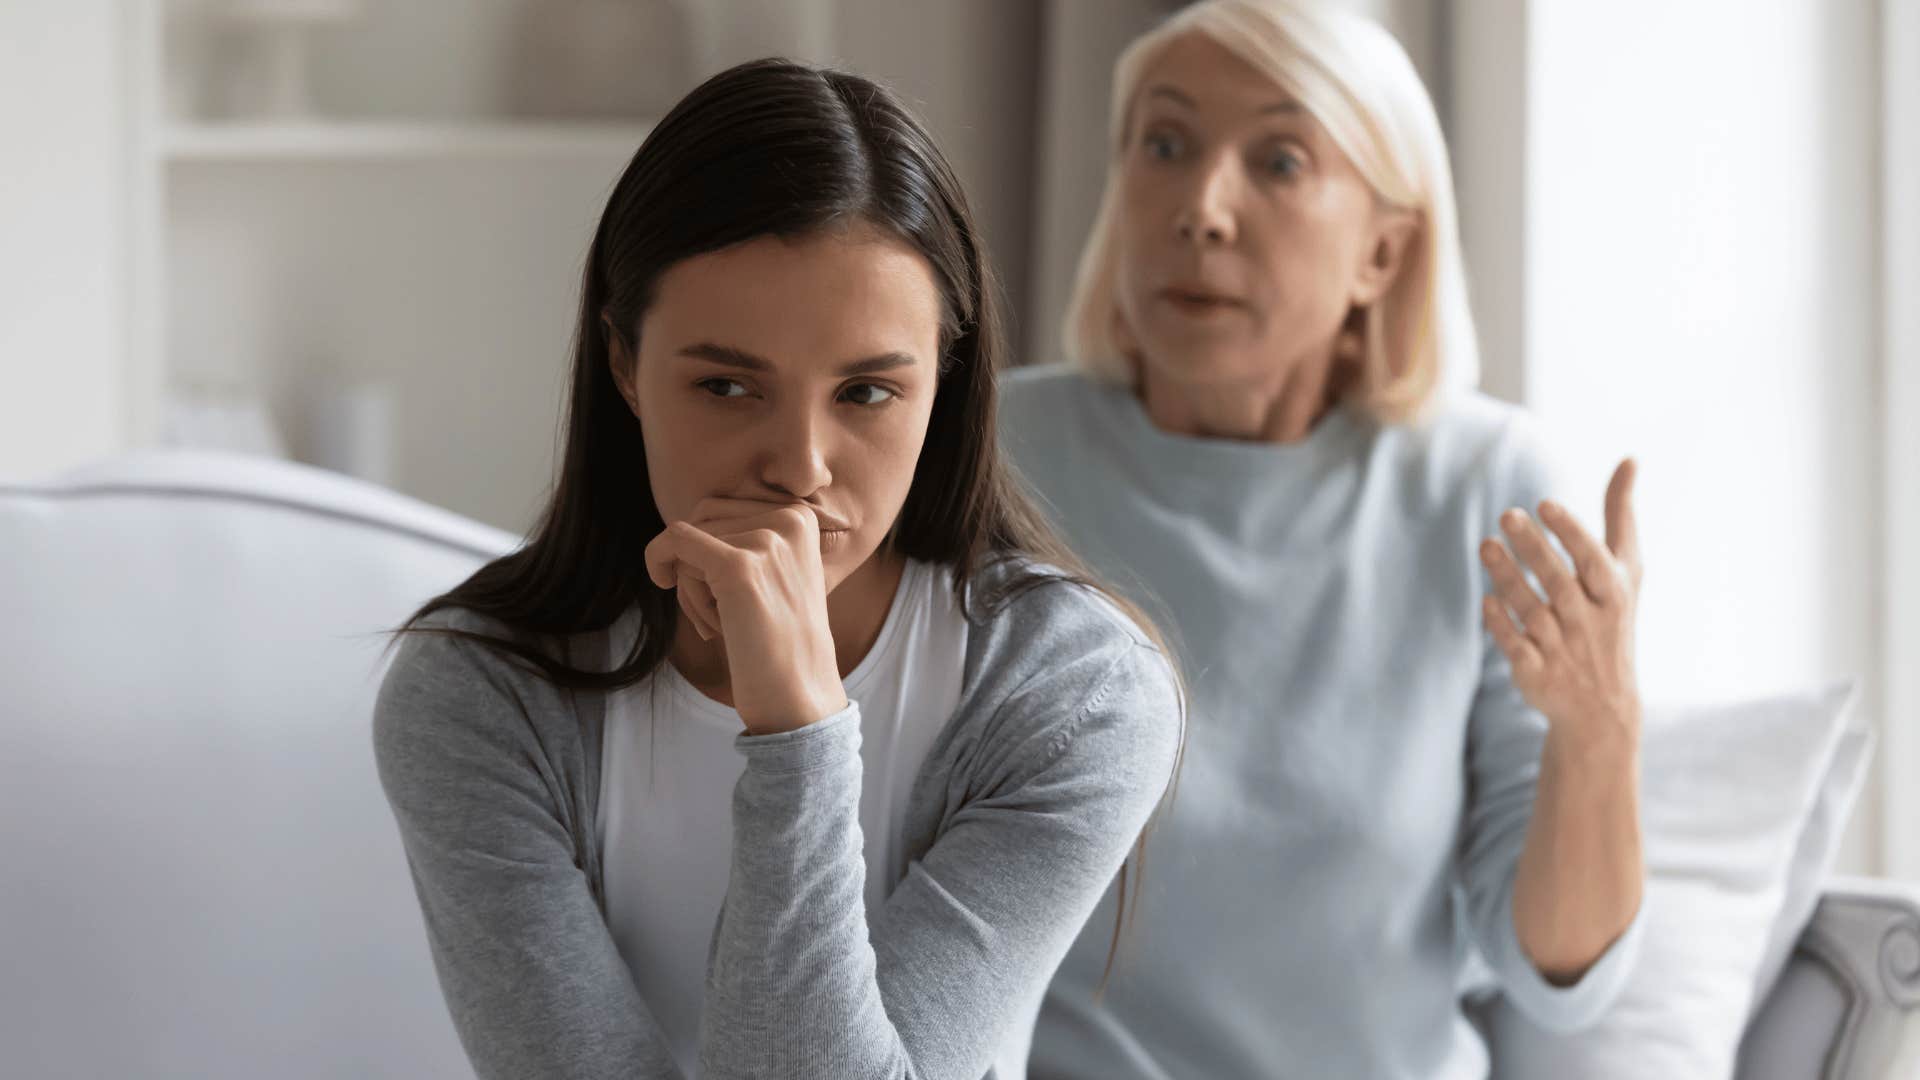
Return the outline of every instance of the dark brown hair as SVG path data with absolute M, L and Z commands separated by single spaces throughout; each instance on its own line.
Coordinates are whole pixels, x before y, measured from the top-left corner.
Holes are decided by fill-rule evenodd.
M 525 544 L 419 608 L 400 631 L 451 634 L 502 651 L 562 688 L 612 690 L 644 680 L 669 654 L 679 616 L 674 594 L 650 581 L 640 552 L 666 527 L 653 501 L 639 422 L 616 389 L 610 370 L 608 324 L 630 353 L 660 275 L 681 260 L 768 235 L 796 239 L 860 223 L 910 243 L 930 263 L 943 298 L 940 372 L 923 450 L 889 544 L 899 555 L 951 567 L 957 597 L 970 613 L 993 612 L 1018 593 L 1064 576 L 1105 593 L 1174 659 L 1151 622 L 1129 602 L 1097 583 L 1053 531 L 998 456 L 995 433 L 996 379 L 1005 352 L 997 287 L 957 177 L 924 128 L 882 87 L 855 75 L 770 58 L 733 67 L 692 90 L 649 134 L 614 187 L 587 254 L 575 335 L 564 449 L 549 501 Z M 631 608 L 639 608 L 641 630 L 629 654 L 609 672 L 568 665 L 554 642 L 566 635 L 606 628 Z M 447 609 L 464 609 L 505 625 L 511 637 L 419 624 L 427 615 Z M 1115 943 L 1125 916 L 1128 870 L 1122 866 Z

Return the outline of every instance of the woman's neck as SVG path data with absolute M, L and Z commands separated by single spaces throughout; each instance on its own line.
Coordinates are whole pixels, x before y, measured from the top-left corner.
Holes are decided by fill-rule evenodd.
M 905 557 L 883 549 L 873 554 L 827 596 L 829 626 L 842 679 L 851 673 L 873 648 L 890 610 L 906 566 Z M 668 658 L 677 671 L 704 695 L 726 704 L 732 704 L 728 666 L 724 639 L 703 640 L 684 614 L 679 612 L 673 647 Z
M 1336 388 L 1331 377 L 1334 359 L 1330 355 L 1292 363 L 1266 379 L 1234 382 L 1192 382 L 1170 377 L 1145 360 L 1136 364 L 1141 376 L 1136 392 L 1152 424 L 1163 432 L 1186 436 L 1284 444 L 1303 441 L 1336 404 Z

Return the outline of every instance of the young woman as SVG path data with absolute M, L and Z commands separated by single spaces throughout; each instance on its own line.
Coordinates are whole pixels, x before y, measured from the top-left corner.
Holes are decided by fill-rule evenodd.
M 1604 541 L 1551 501 L 1537 433 L 1519 410 L 1466 391 L 1476 366 L 1444 143 L 1431 105 L 1406 55 L 1382 28 L 1329 2 L 1204 0 L 1137 41 L 1119 60 L 1107 192 L 1083 258 L 1067 333 L 1073 366 L 1017 372 L 1007 387 L 1002 429 L 1019 465 L 1096 568 L 1162 599 L 1192 668 L 1195 725 L 1177 804 L 1154 831 L 1159 851 L 1123 960 L 1102 996 L 1103 942 L 1088 934 L 1065 961 L 1036 1032 L 1033 1076 L 1079 1080 L 1264 1077 L 1470 1078 L 1487 1076 L 1487 1051 L 1457 1001 L 1456 963 L 1477 945 L 1515 1006 L 1545 1027 L 1579 1027 L 1605 1010 L 1634 962 L 1643 875 L 1637 801 L 1639 710 L 1632 647 L 1639 560 L 1624 464 L 1607 496 Z
M 1167 789 L 1182 736 L 1177 680 L 1149 625 L 1082 577 L 998 464 L 993 435 L 999 336 L 990 274 L 958 183 L 927 135 L 884 89 L 854 76 L 768 60 L 719 74 L 684 99 L 645 141 L 613 191 L 586 261 L 564 462 L 548 509 L 528 544 L 422 608 L 406 629 L 373 718 L 380 774 L 404 839 L 442 986 L 467 1054 L 484 1077 L 1020 1077 L 1044 985 Z

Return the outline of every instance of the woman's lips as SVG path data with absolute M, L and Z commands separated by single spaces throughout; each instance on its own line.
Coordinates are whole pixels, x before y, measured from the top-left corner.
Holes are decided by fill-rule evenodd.
M 1237 298 L 1200 288 L 1184 287 L 1170 287 L 1160 291 L 1157 296 L 1179 312 L 1193 316 L 1204 316 L 1241 310 L 1246 305 Z

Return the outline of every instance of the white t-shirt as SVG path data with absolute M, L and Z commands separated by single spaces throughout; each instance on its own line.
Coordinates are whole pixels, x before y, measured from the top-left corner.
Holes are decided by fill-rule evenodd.
M 731 799 L 745 762 L 733 743 L 744 727 L 737 711 L 702 694 L 667 662 L 648 679 L 608 696 L 597 826 L 601 841 L 609 928 L 642 996 L 688 1077 L 697 1073 L 698 1036 L 709 945 L 728 879 L 732 840 Z M 908 869 L 901 834 L 910 789 L 936 736 L 954 715 L 962 686 L 968 625 L 952 593 L 951 571 L 943 567 L 909 560 L 876 642 L 844 683 L 848 698 L 859 706 L 864 771 L 859 810 L 866 868 L 865 897 L 869 911 L 876 910 Z M 611 663 L 624 659 L 638 627 L 631 614 L 610 633 Z

